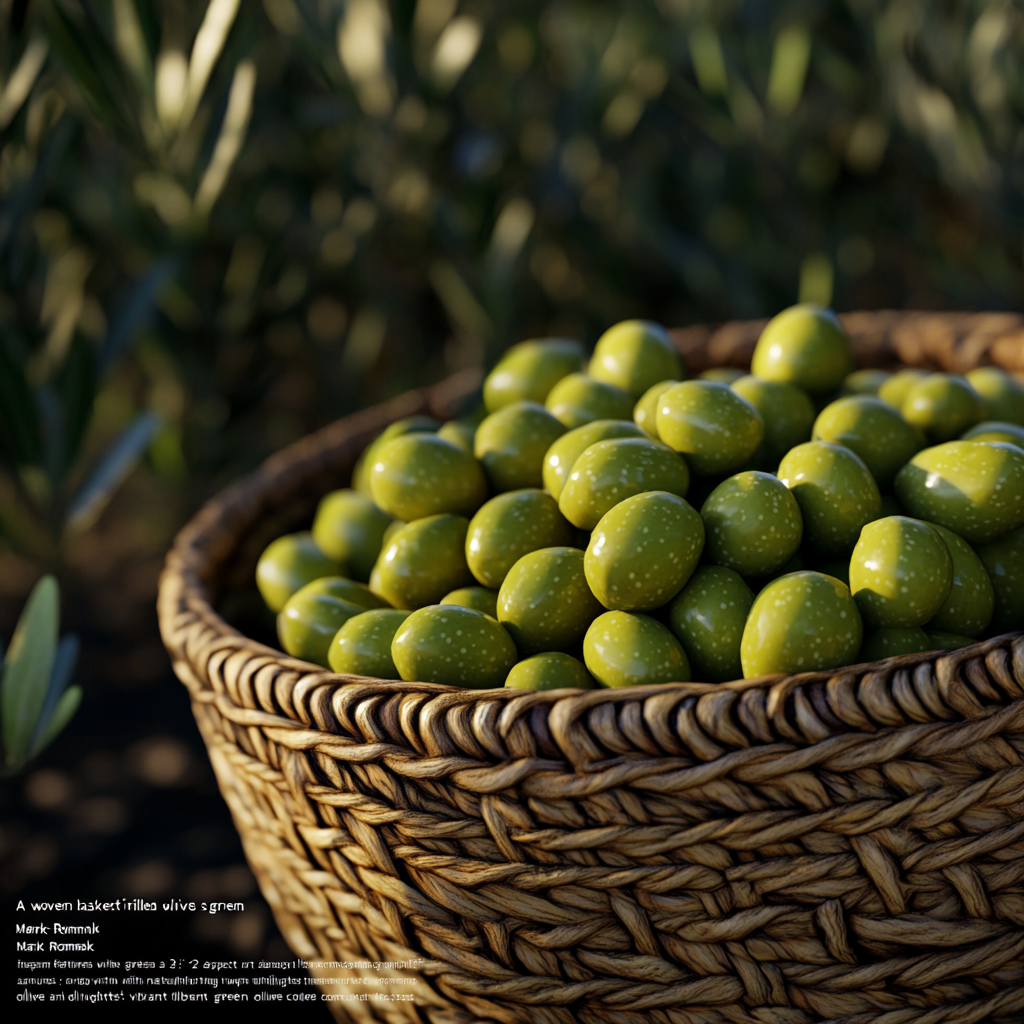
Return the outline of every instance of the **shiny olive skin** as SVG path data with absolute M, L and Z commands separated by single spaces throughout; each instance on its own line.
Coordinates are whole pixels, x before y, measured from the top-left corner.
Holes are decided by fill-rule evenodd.
M 972 645 L 978 642 L 970 637 L 938 631 L 925 631 L 929 641 L 929 650 L 953 650 Z
M 443 605 L 455 605 L 481 612 L 497 619 L 497 605 L 498 591 L 482 586 L 467 586 L 455 590 L 441 598 L 439 603 Z
M 558 506 L 565 518 L 581 530 L 592 531 L 606 512 L 625 499 L 646 491 L 666 491 L 684 498 L 689 485 L 689 472 L 683 458 L 667 446 L 647 439 L 635 438 L 620 438 L 600 441 L 586 449 L 576 461 L 559 497 Z
M 691 663 L 693 677 L 708 682 L 723 682 L 742 678 L 740 646 L 745 623 L 754 599 L 754 592 L 735 571 L 721 566 L 700 566 L 669 606 L 669 623 L 673 633 L 682 643 Z
M 595 380 L 583 373 L 574 373 L 564 378 L 555 385 L 545 401 L 545 408 L 570 430 L 596 420 L 631 420 L 634 402 L 630 393 L 613 385 Z
M 588 629 L 583 644 L 584 660 L 588 670 L 601 686 L 611 688 L 690 681 L 690 665 L 685 651 L 673 633 L 661 623 L 647 615 L 613 609 L 599 616 Z
M 882 490 L 890 487 L 897 473 L 921 447 L 917 432 L 903 419 L 899 412 L 880 399 L 864 395 L 841 398 L 829 404 L 818 416 L 814 423 L 812 436 L 814 440 L 831 442 L 848 448 L 861 458 Z
M 433 604 L 451 591 L 475 583 L 465 559 L 465 542 L 470 520 L 448 513 L 416 520 L 403 526 L 383 549 L 371 574 L 370 588 L 395 607 L 410 610 Z
M 892 375 L 889 371 L 874 369 L 861 369 L 853 372 L 846 377 L 839 389 L 839 397 L 860 394 L 864 395 L 877 396 L 881 387 L 888 382 Z
M 775 316 L 765 327 L 756 344 L 751 365 L 751 373 L 762 379 L 794 384 L 813 396 L 826 394 L 837 389 L 854 368 L 849 341 L 834 312 L 806 302 L 789 308 Z
M 601 419 L 592 421 L 565 433 L 551 445 L 544 457 L 543 472 L 543 487 L 557 500 L 577 458 L 591 445 L 603 440 L 621 437 L 645 438 L 648 434 L 633 422 L 626 420 Z
M 902 408 L 903 402 L 909 392 L 915 385 L 929 376 L 928 371 L 911 368 L 907 368 L 895 372 L 879 387 L 877 395 L 880 399 L 898 410 Z
M 763 440 L 765 427 L 763 418 L 753 405 L 727 385 L 706 381 L 685 381 L 666 390 L 658 401 L 657 428 L 661 441 L 684 456 L 692 473 L 703 477 L 731 473 L 741 468 L 755 453 Z
M 704 526 L 700 516 L 683 498 L 665 491 L 649 491 L 631 497 L 619 503 L 603 516 L 593 530 L 584 559 L 586 578 L 592 592 L 605 608 L 632 611 L 652 610 L 670 601 L 690 577 L 697 565 L 704 545 Z
M 517 663 L 508 674 L 505 684 L 506 688 L 539 691 L 566 689 L 594 689 L 597 685 L 594 679 L 578 659 L 562 652 L 546 652 L 531 656 Z
M 872 475 L 862 460 L 847 448 L 827 442 L 813 441 L 796 447 L 779 463 L 778 476 L 794 494 L 802 514 L 804 529 L 804 538 L 827 555 L 844 555 L 852 550 L 863 526 L 877 518 L 881 503 L 880 493 Z
M 1024 387 L 1012 376 L 1000 368 L 993 366 L 986 366 L 974 369 L 966 374 L 966 378 L 981 398 L 986 410 L 986 419 L 1011 423 L 1024 427 Z
M 559 338 L 545 338 L 526 341 L 513 346 L 508 350 L 484 381 L 483 394 L 485 407 L 489 413 L 519 401 L 544 402 L 554 385 L 567 375 L 583 371 L 585 360 L 584 347 L 577 341 Z
M 331 492 L 321 499 L 313 521 L 312 534 L 321 550 L 347 567 L 353 578 L 363 581 L 367 580 L 382 546 L 385 533 L 393 520 L 375 505 L 368 495 L 354 490 L 345 489 Z
M 732 476 L 717 487 L 703 503 L 700 512 L 705 528 L 705 558 L 714 564 L 727 567 L 746 577 L 764 576 L 777 571 L 799 548 L 803 532 L 802 516 L 795 497 L 782 481 L 766 472 L 748 471 Z
M 987 441 L 992 441 L 1008 443 L 1024 450 L 1024 427 L 1011 422 L 999 421 L 985 421 L 967 430 L 962 436 L 960 440 Z
M 290 655 L 329 668 L 328 653 L 333 638 L 345 622 L 367 610 L 367 606 L 342 599 L 316 588 L 319 581 L 315 581 L 291 596 L 277 616 L 277 633 L 283 649 Z
M 430 433 L 438 431 L 440 424 L 438 420 L 428 416 L 413 416 L 396 421 L 384 429 L 366 448 L 357 461 L 353 471 L 352 487 L 363 493 L 370 494 L 369 477 L 369 470 L 379 449 L 390 440 L 409 433 Z
M 902 655 L 922 653 L 936 649 L 934 643 L 921 627 L 907 627 L 905 628 L 885 628 L 874 631 L 865 637 L 859 656 L 859 661 L 863 663 L 875 662 Z
M 373 592 L 366 584 L 343 577 L 337 576 L 316 579 L 302 588 L 305 594 L 324 594 L 367 609 L 389 608 L 389 603 L 379 595 Z
M 733 390 L 752 404 L 761 415 L 764 422 L 764 436 L 761 447 L 753 458 L 767 470 L 773 471 L 787 452 L 792 448 L 811 439 L 811 431 L 815 416 L 814 406 L 809 396 L 795 385 L 776 381 L 766 381 L 748 374 L 731 384 Z
M 501 586 L 498 599 L 498 619 L 511 635 L 522 654 L 529 654 L 557 650 L 573 650 L 580 642 L 590 624 L 603 609 L 589 588 L 584 571 L 584 554 L 579 549 L 567 547 L 553 547 L 532 552 L 520 559 L 509 572 Z
M 994 592 L 990 578 L 980 558 L 964 539 L 936 523 L 929 523 L 944 541 L 952 559 L 953 573 L 952 585 L 948 597 L 932 618 L 925 625 L 928 630 L 980 637 L 991 620 L 994 609 Z
M 928 622 L 942 607 L 949 595 L 953 580 L 953 561 L 945 542 L 935 529 L 923 522 L 903 516 L 896 516 L 872 522 L 864 527 L 850 558 L 850 587 L 866 627 L 874 629 L 919 627 Z
M 658 323 L 639 320 L 626 320 L 612 326 L 598 340 L 588 369 L 589 375 L 595 380 L 616 386 L 638 398 L 656 382 L 670 378 L 680 380 L 686 376 L 684 363 L 667 330 Z
M 311 533 L 303 532 L 282 536 L 273 541 L 264 551 L 257 563 L 256 572 L 257 587 L 269 609 L 278 613 L 290 597 L 309 582 L 325 576 L 339 576 L 344 570 L 344 566 L 337 560 L 326 555 L 316 543 Z
M 480 463 L 461 448 L 432 433 L 412 433 L 392 440 L 379 448 L 369 469 L 370 494 L 377 506 L 393 518 L 410 521 L 442 513 L 470 516 L 475 512 L 487 497 L 487 481 Z
M 507 676 L 517 659 L 516 647 L 508 633 L 491 616 L 466 608 L 453 605 L 431 605 L 413 612 L 400 626 L 392 642 L 391 654 L 401 679 L 436 683 L 470 689 L 488 689 L 503 686 Z
M 390 609 L 373 609 L 348 619 L 335 634 L 328 650 L 328 663 L 334 672 L 394 680 L 400 678 L 391 654 L 391 644 L 396 633 L 410 613 L 404 610 Z
M 800 571 L 783 576 L 769 583 L 756 597 L 745 626 L 741 643 L 741 659 L 744 677 L 751 678 L 768 674 L 826 670 L 850 664 L 856 659 L 861 646 L 863 628 L 859 612 L 848 588 L 837 579 L 812 571 Z
M 1024 629 L 1024 525 L 989 543 L 977 545 L 975 549 L 990 578 L 994 592 L 994 612 L 987 631 L 989 635 L 999 635 L 1008 632 Z
M 896 496 L 909 515 L 942 525 L 973 544 L 988 542 L 1024 524 L 1024 452 L 1012 445 L 992 442 L 953 441 L 920 451 L 897 475 L 894 484 Z
M 966 430 L 985 419 L 985 409 L 981 398 L 964 377 L 950 374 L 934 373 L 914 384 L 908 391 L 899 410 L 908 424 L 924 431 L 929 443 L 934 445 L 957 438 Z
M 500 587 L 510 569 L 524 555 L 541 548 L 572 546 L 575 532 L 559 510 L 559 506 L 549 494 L 538 489 L 522 489 L 498 495 L 483 505 L 471 520 L 466 540 L 466 559 L 471 572 L 483 586 L 495 589 Z
M 462 449 L 472 455 L 474 451 L 474 444 L 477 425 L 461 420 L 452 420 L 442 425 L 437 432 L 438 436 Z
M 662 394 L 671 387 L 681 381 L 670 379 L 658 382 L 647 389 L 635 405 L 633 413 L 633 421 L 654 441 L 660 440 L 657 429 L 657 415 L 658 403 Z
M 474 454 L 481 463 L 494 491 L 499 493 L 524 488 L 539 488 L 542 484 L 543 459 L 551 445 L 566 432 L 566 427 L 541 405 L 534 402 L 517 402 L 506 406 L 487 417 L 478 427 L 474 441 Z

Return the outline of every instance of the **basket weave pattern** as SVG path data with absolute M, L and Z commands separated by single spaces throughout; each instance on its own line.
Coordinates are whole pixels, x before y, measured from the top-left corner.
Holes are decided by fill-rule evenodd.
M 344 485 L 356 457 L 377 430 L 400 415 L 443 410 L 474 381 L 462 378 L 340 422 L 295 445 L 213 501 L 180 533 L 162 578 L 159 611 L 164 640 L 189 694 L 217 776 L 264 894 L 293 950 L 310 961 L 420 961 L 412 1001 L 331 1003 L 338 1020 L 466 1024 L 478 1021 L 604 1024 L 804 1024 L 922 1024 L 1019 1021 L 1024 1013 L 1024 635 L 1011 634 L 942 656 L 914 655 L 842 670 L 713 685 L 697 683 L 571 693 L 464 691 L 430 684 L 383 682 L 331 674 L 253 642 L 222 621 L 210 604 L 228 563 L 255 526 L 301 492 L 318 493 Z M 985 361 L 1024 371 L 1024 318 L 1012 315 L 859 314 L 845 317 L 861 365 L 924 364 L 960 372 Z M 677 332 L 691 367 L 747 364 L 760 324 Z M 408 971 L 319 968 L 327 993 L 341 976 L 399 983 Z

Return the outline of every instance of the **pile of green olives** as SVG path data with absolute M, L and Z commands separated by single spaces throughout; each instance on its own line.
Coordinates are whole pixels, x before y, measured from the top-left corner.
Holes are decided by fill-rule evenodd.
M 637 319 L 616 324 L 600 338 L 591 357 L 572 339 L 537 339 L 513 346 L 486 378 L 478 415 L 442 424 L 422 415 L 392 424 L 369 445 L 355 468 L 352 485 L 322 498 L 310 531 L 277 538 L 258 560 L 256 579 L 286 653 L 341 673 L 381 679 L 419 680 L 467 688 L 586 689 L 697 680 L 710 682 L 818 670 L 959 646 L 1024 627 L 1024 389 L 1015 377 L 991 365 L 962 376 L 913 370 L 855 370 L 848 338 L 833 312 L 803 303 L 770 320 L 756 345 L 750 372 L 720 367 L 692 379 L 667 330 Z

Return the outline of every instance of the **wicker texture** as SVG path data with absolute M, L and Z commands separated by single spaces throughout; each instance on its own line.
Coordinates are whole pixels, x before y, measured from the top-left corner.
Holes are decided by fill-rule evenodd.
M 217 497 L 183 530 L 169 556 L 160 591 L 159 621 L 178 676 L 186 684 L 220 784 L 260 885 L 294 951 L 310 961 L 419 961 L 417 985 L 400 969 L 323 970 L 325 992 L 359 991 L 330 979 L 364 975 L 372 990 L 413 993 L 413 1001 L 332 1002 L 337 1020 L 459 1024 L 479 1021 L 604 1024 L 804 1024 L 923 1024 L 1019 1021 L 1024 1013 L 1024 635 L 1010 634 L 941 657 L 916 655 L 843 670 L 713 685 L 693 683 L 609 691 L 538 693 L 456 690 L 431 684 L 382 682 L 327 673 L 249 640 L 214 613 L 211 595 L 230 578 L 261 530 L 289 502 L 343 485 L 360 450 L 386 422 L 418 411 L 444 412 L 476 382 L 465 376 L 331 426 L 270 459 L 262 470 Z M 1024 370 L 1024 318 L 1014 315 L 858 313 L 845 318 L 861 365 L 927 365 L 959 371 L 986 362 Z M 748 363 L 760 323 L 676 332 L 692 366 Z

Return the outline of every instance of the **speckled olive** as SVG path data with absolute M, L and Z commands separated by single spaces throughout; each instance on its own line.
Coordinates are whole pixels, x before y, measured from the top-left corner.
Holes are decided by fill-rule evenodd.
M 383 549 L 371 574 L 370 588 L 397 608 L 414 609 L 438 602 L 442 596 L 460 587 L 474 584 L 474 579 L 465 560 L 465 543 L 469 522 L 466 518 L 447 513 L 415 520 L 401 528 Z
M 748 471 L 732 476 L 717 487 L 703 503 L 700 513 L 705 529 L 705 558 L 714 564 L 727 567 L 746 577 L 765 576 L 780 569 L 800 546 L 803 531 L 802 516 L 794 495 L 779 478 L 763 472 Z
M 1024 427 L 1011 422 L 997 421 L 985 421 L 966 431 L 962 436 L 961 440 L 985 441 L 992 441 L 1008 443 L 1024 450 Z
M 954 650 L 977 643 L 973 638 L 957 634 L 935 631 L 925 631 L 929 641 L 929 650 Z
M 570 430 L 598 419 L 631 420 L 634 402 L 630 393 L 615 386 L 595 380 L 582 373 L 574 373 L 560 380 L 550 392 L 545 402 L 546 408 Z
M 364 493 L 370 494 L 369 471 L 378 450 L 391 440 L 409 433 L 435 433 L 440 427 L 439 421 L 430 416 L 413 416 L 396 421 L 384 429 L 365 449 L 357 461 L 353 471 L 353 488 Z
M 367 607 L 335 596 L 316 586 L 319 581 L 314 581 L 291 596 L 277 616 L 277 633 L 283 649 L 290 655 L 329 668 L 328 651 L 335 634 L 347 620 L 366 611 Z
M 686 653 L 674 634 L 661 623 L 647 615 L 614 610 L 600 615 L 588 628 L 583 645 L 584 658 L 587 668 L 601 686 L 613 688 L 690 681 L 690 667 Z
M 682 643 L 690 659 L 693 675 L 700 681 L 721 682 L 742 678 L 740 645 L 746 620 L 754 599 L 754 593 L 735 571 L 721 566 L 700 566 L 669 606 L 669 621 L 672 631 Z
M 658 382 L 647 389 L 635 405 L 633 413 L 633 420 L 652 440 L 660 440 L 657 428 L 657 417 L 658 403 L 662 394 L 671 387 L 681 381 L 669 379 Z
M 437 432 L 438 436 L 462 449 L 472 455 L 474 451 L 474 445 L 477 425 L 463 420 L 452 420 L 442 425 Z
M 705 476 L 730 473 L 742 467 L 756 452 L 764 437 L 764 421 L 754 406 L 726 385 L 707 381 L 685 381 L 664 391 L 658 403 L 657 428 L 662 442 L 684 455 L 692 473 Z
M 541 487 L 544 456 L 552 444 L 566 432 L 566 427 L 539 403 L 523 401 L 510 404 L 487 417 L 478 427 L 474 442 L 474 454 L 482 465 L 495 492 Z
M 511 347 L 485 379 L 483 390 L 484 403 L 487 411 L 492 413 L 503 407 L 519 401 L 544 402 L 554 385 L 566 375 L 583 371 L 585 359 L 584 347 L 577 341 L 558 338 L 528 340 Z
M 508 633 L 489 615 L 456 605 L 432 605 L 413 612 L 398 629 L 391 646 L 392 657 L 401 678 L 408 681 L 421 681 L 472 689 L 488 689 L 502 686 L 517 658 L 516 647 Z
M 264 551 L 257 563 L 256 572 L 256 584 L 270 611 L 278 612 L 292 595 L 308 583 L 321 577 L 338 575 L 346 569 L 340 562 L 326 555 L 316 543 L 311 533 L 303 532 L 281 536 L 273 541 Z
M 987 633 L 994 635 L 1024 629 L 1024 525 L 989 543 L 977 545 L 975 549 L 990 578 L 994 592 L 994 609 Z
M 366 582 L 381 549 L 385 532 L 393 520 L 375 505 L 368 495 L 352 490 L 347 489 L 330 492 L 319 502 L 313 522 L 312 535 L 321 549 L 347 567 L 353 578 Z
M 903 655 L 921 653 L 935 649 L 934 643 L 921 627 L 885 628 L 874 631 L 864 638 L 858 661 L 866 663 L 881 661 L 888 658 Z
M 1024 452 L 1012 445 L 992 442 L 954 441 L 920 451 L 897 475 L 894 484 L 897 498 L 910 515 L 942 525 L 973 544 L 988 542 L 1024 524 Z
M 619 438 L 597 442 L 585 450 L 576 461 L 559 497 L 558 506 L 567 520 L 582 530 L 591 531 L 606 512 L 628 497 L 647 491 L 666 491 L 684 498 L 689 484 L 689 472 L 682 457 L 665 445 L 643 438 Z
M 555 650 L 572 650 L 581 640 L 591 622 L 603 609 L 589 588 L 584 571 L 584 554 L 579 549 L 567 547 L 553 547 L 532 552 L 520 559 L 509 572 L 501 586 L 498 599 L 498 619 L 508 631 L 523 655 Z
M 471 516 L 487 497 L 487 481 L 479 462 L 461 448 L 431 433 L 413 433 L 394 439 L 379 449 L 369 470 L 370 492 L 376 505 L 393 518 L 410 521 L 441 513 Z
M 929 523 L 944 541 L 952 559 L 953 575 L 952 584 L 948 597 L 932 618 L 925 625 L 930 630 L 980 637 L 991 620 L 994 608 L 994 593 L 990 578 L 980 558 L 965 540 L 955 533 L 936 523 Z
M 564 689 L 593 689 L 597 685 L 594 679 L 578 659 L 562 652 L 544 652 L 525 659 L 516 664 L 509 673 L 505 683 L 506 688 L 540 691 Z
M 862 460 L 847 448 L 827 442 L 814 441 L 795 447 L 780 463 L 778 476 L 793 493 L 801 510 L 804 528 L 804 538 L 827 555 L 844 555 L 852 550 L 863 526 L 877 518 L 881 502 L 879 490 L 870 472 Z
M 843 397 L 825 407 L 815 420 L 812 434 L 813 440 L 831 442 L 850 449 L 862 459 L 881 490 L 890 487 L 897 472 L 921 447 L 917 432 L 904 420 L 899 412 L 878 398 L 864 395 Z
M 748 375 L 746 371 L 734 368 L 726 367 L 715 367 L 704 370 L 697 375 L 697 379 L 723 383 L 730 386 L 737 380 Z
M 928 371 L 912 368 L 907 368 L 894 372 L 879 388 L 876 396 L 898 410 L 902 408 L 903 402 L 910 389 L 929 375 Z
M 455 590 L 443 597 L 439 603 L 446 605 L 455 605 L 472 609 L 489 615 L 497 620 L 497 605 L 498 591 L 482 586 L 467 586 Z
M 696 567 L 704 545 L 704 525 L 699 515 L 684 499 L 668 492 L 650 491 L 629 498 L 619 503 L 603 516 L 593 530 L 584 559 L 586 578 L 594 595 L 606 608 L 625 610 L 651 610 L 669 602 L 686 582 Z
M 377 609 L 366 611 L 347 620 L 336 633 L 328 650 L 329 667 L 335 672 L 366 676 L 383 679 L 400 679 L 391 654 L 391 644 L 396 633 L 410 613 L 404 610 L 390 609 Z
M 524 489 L 500 494 L 483 505 L 471 520 L 466 540 L 466 559 L 471 572 L 484 587 L 499 588 L 512 566 L 523 556 L 537 549 L 572 545 L 574 531 L 559 510 L 559 506 L 549 494 L 537 489 Z
M 776 381 L 768 381 L 749 375 L 736 380 L 731 386 L 733 390 L 752 404 L 761 415 L 764 422 L 764 437 L 760 448 L 753 458 L 767 470 L 774 471 L 783 457 L 791 448 L 810 439 L 816 411 L 809 396 L 795 385 Z
M 953 578 L 953 562 L 947 546 L 938 532 L 926 523 L 903 516 L 895 516 L 872 522 L 864 527 L 850 558 L 850 587 L 865 625 L 873 629 L 923 626 L 937 613 L 949 596 Z
M 801 304 L 782 311 L 767 324 L 757 342 L 751 364 L 751 372 L 762 379 L 794 384 L 812 395 L 826 394 L 837 389 L 853 368 L 849 341 L 834 312 L 812 304 Z
M 1024 390 L 1019 381 L 1001 368 L 993 366 L 975 368 L 966 374 L 967 379 L 983 401 L 988 419 L 1024 426 Z
M 891 378 L 892 374 L 888 371 L 873 369 L 862 369 L 849 374 L 844 380 L 839 389 L 839 395 L 842 397 L 859 394 L 877 396 L 880 388 Z
M 636 399 L 655 383 L 670 378 L 681 380 L 686 376 L 683 361 L 666 329 L 657 323 L 639 320 L 626 320 L 612 326 L 598 340 L 587 372 L 593 379 L 611 384 L 628 392 Z
M 832 577 L 812 571 L 800 571 L 783 576 L 768 584 L 757 596 L 749 614 L 741 642 L 741 658 L 744 677 L 751 678 L 768 674 L 826 670 L 853 663 L 861 647 L 863 627 L 857 607 L 847 587 Z
M 985 409 L 981 399 L 965 377 L 950 374 L 934 373 L 913 385 L 908 391 L 900 409 L 905 420 L 911 425 L 924 431 L 929 443 L 934 445 L 957 438 L 966 430 L 985 419 Z
M 591 445 L 606 439 L 622 437 L 647 437 L 646 433 L 632 421 L 602 419 L 590 422 L 567 432 L 552 444 L 545 456 L 543 467 L 543 485 L 557 501 L 577 458 Z

